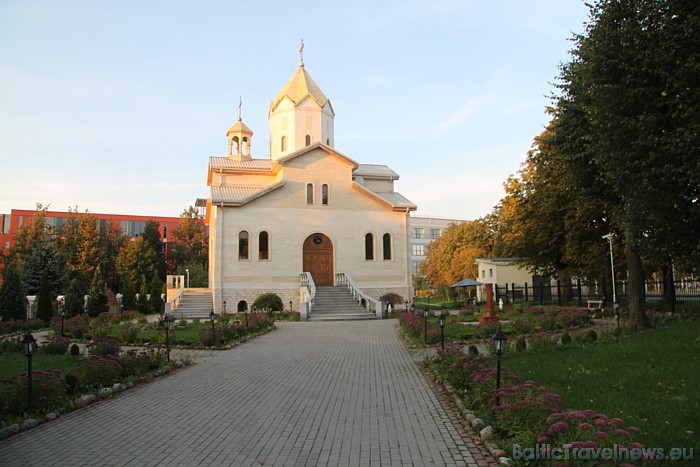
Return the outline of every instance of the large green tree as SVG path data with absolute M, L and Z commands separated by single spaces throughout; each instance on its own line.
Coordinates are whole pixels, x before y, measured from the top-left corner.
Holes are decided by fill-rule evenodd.
M 548 142 L 561 157 L 573 175 L 571 189 L 586 192 L 599 189 L 611 203 L 607 214 L 612 229 L 617 230 L 624 245 L 629 280 L 630 312 L 638 327 L 646 327 L 644 280 L 645 276 L 643 257 L 669 256 L 681 260 L 698 251 L 700 151 L 700 3 L 681 0 L 600 0 L 590 6 L 590 20 L 583 34 L 576 36 L 572 61 L 562 66 L 558 97 L 555 108 L 556 131 Z
M 127 243 L 125 248 L 121 250 L 117 258 L 116 264 L 118 273 L 132 282 L 138 290 L 149 278 L 158 273 L 158 261 L 156 253 L 140 236 Z M 150 284 L 146 283 L 146 290 Z
M 156 264 L 158 274 L 162 281 L 165 281 L 166 264 L 163 249 L 163 245 L 160 232 L 160 224 L 156 221 L 150 220 L 146 223 L 142 237 L 144 242 L 155 252 Z
M 196 263 L 204 265 L 208 260 L 208 245 L 206 239 L 206 228 L 202 219 L 198 216 L 196 208 L 190 206 L 180 215 L 180 219 L 177 227 L 171 236 L 172 240 L 170 258 L 173 266 L 172 270 L 176 270 L 181 265 Z
M 26 300 L 23 287 L 17 266 L 11 263 L 4 265 L 3 274 L 3 282 L 0 288 L 0 320 L 6 321 L 11 320 L 25 319 L 26 315 Z

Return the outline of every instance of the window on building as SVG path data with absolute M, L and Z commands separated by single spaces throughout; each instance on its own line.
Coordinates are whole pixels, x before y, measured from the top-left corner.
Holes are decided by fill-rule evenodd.
M 329 187 L 327 184 L 323 184 L 322 187 L 322 204 L 324 205 L 328 205 L 329 203 Z
M 286 136 L 282 136 L 281 141 L 281 151 L 284 152 L 286 151 L 287 143 L 287 141 Z
M 423 228 L 413 228 L 412 233 L 412 238 L 417 239 L 423 239 L 425 236 L 425 229 Z
M 493 269 L 489 269 L 489 277 L 492 278 L 493 276 Z
M 311 136 L 307 134 L 305 137 L 305 145 L 308 146 L 311 144 Z
M 431 228 L 430 231 L 430 239 L 436 239 L 440 236 L 441 232 L 441 230 L 439 229 Z
M 259 260 L 269 260 L 269 236 L 266 231 L 262 231 L 259 235 Z
M 412 247 L 413 256 L 425 256 L 425 246 L 423 245 L 417 245 L 413 244 Z
M 369 233 L 368 232 L 365 236 L 365 259 L 368 260 L 374 260 L 374 241 L 373 234 Z
M 239 234 L 239 260 L 249 260 L 249 235 L 247 231 L 241 231 Z
M 385 233 L 383 236 L 382 242 L 383 246 L 383 259 L 386 260 L 390 260 L 392 259 L 391 248 L 391 236 L 389 233 Z
M 482 278 L 485 278 L 486 276 L 486 271 L 484 270 L 480 271 L 482 272 Z
M 306 188 L 306 201 L 307 205 L 313 205 L 314 203 L 314 189 L 313 184 L 309 183 Z
M 326 144 L 328 146 L 330 146 L 330 141 L 328 138 Z

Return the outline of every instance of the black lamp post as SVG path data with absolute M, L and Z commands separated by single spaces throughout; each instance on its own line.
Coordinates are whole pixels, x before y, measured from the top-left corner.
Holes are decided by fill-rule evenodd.
M 497 358 L 497 366 L 496 395 L 496 406 L 500 406 L 500 397 L 498 392 L 500 388 L 501 362 L 501 357 L 505 348 L 506 336 L 501 330 L 500 326 L 497 331 L 492 338 L 494 343 L 494 348 Z
M 441 346 L 444 351 L 445 346 L 445 342 L 444 335 L 446 320 L 447 315 L 443 312 L 444 313 L 441 313 L 439 317 L 441 330 Z
M 293 301 L 291 300 L 289 301 L 289 305 L 290 313 L 294 312 L 293 311 Z
M 412 299 L 411 309 L 411 313 L 414 314 L 415 314 L 416 304 L 416 296 L 414 295 Z
M 32 391 L 32 357 L 37 347 L 36 340 L 32 334 L 29 331 L 25 336 L 23 340 L 21 341 L 24 352 L 28 359 L 28 411 L 32 413 L 32 400 L 33 396 Z
M 247 317 L 248 313 L 247 306 L 246 306 L 243 311 L 245 316 L 246 329 L 248 333 L 249 332 L 249 328 L 248 315 Z
M 169 331 L 171 323 L 171 321 L 168 314 L 165 314 L 164 318 L 163 319 L 163 323 L 165 328 L 166 338 L 166 346 L 167 360 L 169 363 L 170 359 L 169 336 Z
M 427 346 L 427 324 L 428 314 L 429 312 L 427 306 L 424 310 L 424 345 Z
M 61 337 L 64 337 L 64 326 L 65 312 L 62 305 L 60 307 L 61 326 Z
M 214 312 L 213 309 L 210 312 L 209 316 L 212 326 L 212 332 L 214 345 L 216 345 L 215 323 L 215 319 L 216 317 Z
M 226 315 L 226 302 L 224 299 L 223 304 L 223 314 Z M 213 314 L 213 309 L 212 312 Z
M 409 308 L 409 305 L 408 300 L 405 300 L 405 312 L 408 312 Z

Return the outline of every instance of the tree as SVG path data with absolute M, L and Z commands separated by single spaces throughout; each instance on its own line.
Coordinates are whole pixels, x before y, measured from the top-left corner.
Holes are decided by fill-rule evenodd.
M 53 316 L 53 311 L 52 296 L 47 271 L 45 270 L 41 277 L 41 282 L 37 298 L 37 317 L 47 323 L 49 322 Z
M 171 260 L 176 268 L 181 265 L 194 263 L 201 264 L 206 264 L 208 259 L 208 245 L 206 241 L 205 228 L 203 220 L 199 218 L 196 208 L 189 206 L 180 216 L 180 220 L 177 227 L 172 235 L 172 243 L 170 255 Z
M 431 242 L 426 249 L 426 258 L 420 265 L 420 270 L 433 288 L 437 287 L 441 284 L 451 285 L 465 278 L 475 278 L 478 274 L 476 267 L 475 260 L 481 257 L 488 257 L 496 253 L 493 233 L 486 218 L 476 220 L 448 226 L 440 237 Z
M 156 273 L 158 273 L 156 253 L 140 236 L 127 243 L 126 247 L 121 250 L 117 258 L 116 264 L 118 273 L 123 277 L 127 279 L 140 289 L 145 278 L 152 277 Z M 145 284 L 147 288 L 149 284 Z
M 123 283 L 122 292 L 122 305 L 124 310 L 137 310 L 136 301 L 136 293 L 134 285 L 132 281 L 128 279 L 124 279 Z
M 14 264 L 10 263 L 5 265 L 3 272 L 3 282 L 0 288 L 0 320 L 17 320 L 26 318 L 26 300 L 20 276 L 17 268 Z
M 67 317 L 74 317 L 84 313 L 84 293 L 77 276 L 71 280 L 71 281 L 64 299 L 64 312 Z
M 148 286 L 146 282 L 145 278 L 142 279 L 138 297 L 136 307 L 138 311 L 145 314 L 149 313 L 148 302 Z
M 65 277 L 65 261 L 56 243 L 52 239 L 47 237 L 33 245 L 33 250 L 25 250 L 20 266 L 21 276 L 25 291 L 29 295 L 38 295 L 43 274 L 47 273 L 51 295 L 57 295 L 63 288 Z
M 149 220 L 146 224 L 142 236 L 144 243 L 150 247 L 155 253 L 157 271 L 161 280 L 165 280 L 165 276 L 166 266 L 163 251 L 163 245 L 160 233 L 160 225 L 157 221 Z
M 700 174 L 700 53 L 700 5 L 696 2 L 673 0 L 662 2 L 650 0 L 601 0 L 590 6 L 590 19 L 584 34 L 576 36 L 572 61 L 562 66 L 558 96 L 554 110 L 557 130 L 549 142 L 571 170 L 573 183 L 571 188 L 585 193 L 600 189 L 611 203 L 607 213 L 611 228 L 618 231 L 624 246 L 629 278 L 630 314 L 638 327 L 646 327 L 644 279 L 644 258 L 667 256 L 683 260 L 698 250 Z M 577 173 L 582 166 L 588 169 Z
M 163 284 L 157 274 L 155 274 L 152 279 L 149 292 L 150 294 L 148 301 L 148 308 L 150 313 L 159 313 L 163 312 L 164 308 L 164 303 L 160 295 L 163 293 Z
M 107 297 L 104 291 L 104 278 L 102 272 L 101 266 L 98 265 L 95 271 L 88 295 L 89 295 L 89 298 L 87 306 L 87 312 L 89 316 L 95 317 L 109 310 Z
M 208 279 L 208 269 L 205 264 L 197 263 L 185 263 L 177 266 L 175 274 L 187 276 L 187 271 L 189 271 L 189 287 L 196 288 L 206 288 L 209 286 Z

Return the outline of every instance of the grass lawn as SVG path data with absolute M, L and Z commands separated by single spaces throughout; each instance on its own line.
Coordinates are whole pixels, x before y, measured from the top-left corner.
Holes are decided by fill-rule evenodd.
M 46 355 L 38 353 L 32 357 L 32 368 L 34 371 L 39 370 L 58 370 L 65 374 L 74 373 L 78 358 L 68 355 L 59 356 L 55 355 Z M 27 372 L 28 368 L 28 358 L 22 353 L 0 353 L 0 380 Z
M 700 344 L 695 341 L 700 338 L 700 320 L 674 322 L 663 328 L 639 332 L 619 341 L 598 343 L 582 348 L 525 352 L 519 354 L 509 353 L 504 356 L 503 366 L 525 380 L 530 379 L 561 395 L 567 409 L 578 410 L 591 409 L 609 416 L 622 418 L 628 426 L 636 426 L 644 432 L 639 441 L 649 447 L 659 447 L 667 449 L 675 447 L 696 448 L 695 458 L 700 455 L 697 448 L 700 444 Z

